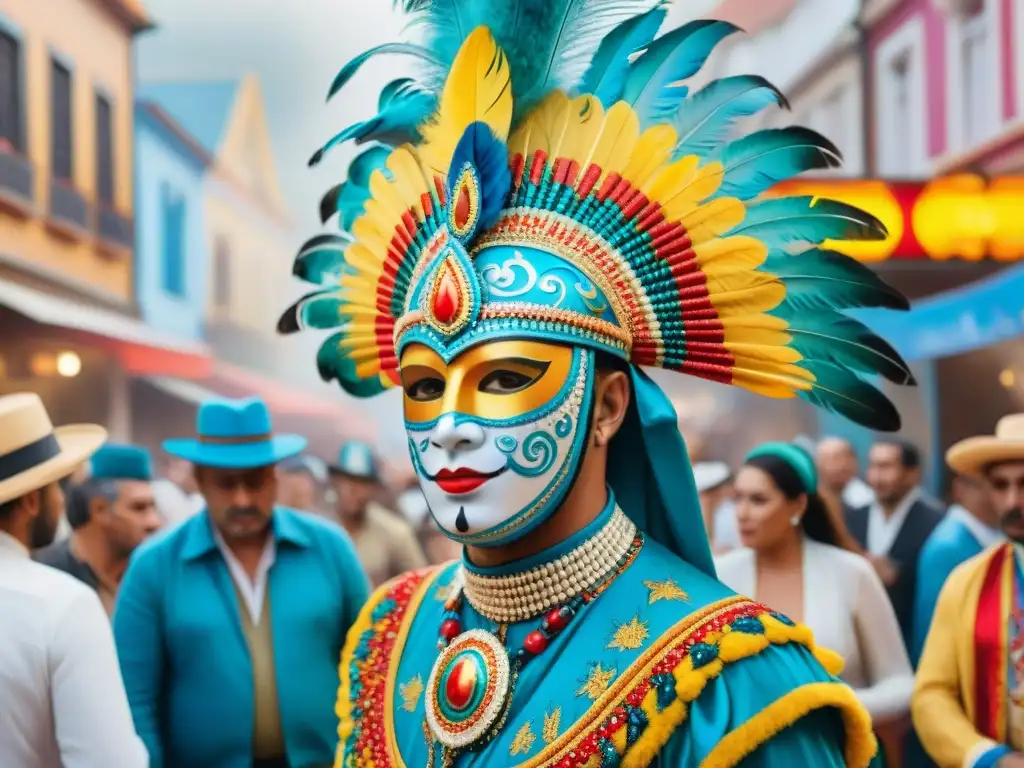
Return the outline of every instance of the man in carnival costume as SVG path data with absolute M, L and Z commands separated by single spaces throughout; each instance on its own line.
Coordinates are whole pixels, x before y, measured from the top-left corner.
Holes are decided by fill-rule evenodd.
M 381 94 L 379 115 L 343 131 L 313 158 L 347 139 L 376 143 L 353 160 L 347 181 L 324 197 L 323 218 L 339 214 L 344 234 L 314 237 L 299 254 L 294 273 L 319 287 L 282 316 L 279 330 L 336 329 L 318 353 L 320 373 L 359 397 L 402 386 L 409 449 L 436 524 L 465 547 L 463 562 L 403 575 L 380 588 L 351 632 L 341 666 L 339 766 L 733 766 L 867 766 L 877 754 L 869 717 L 835 676 L 840 660 L 814 646 L 808 630 L 730 591 L 716 580 L 687 455 L 670 402 L 639 366 L 665 367 L 777 397 L 800 396 L 878 429 L 896 429 L 900 419 L 887 399 L 856 376 L 861 371 L 909 384 L 911 375 L 894 350 L 840 311 L 852 306 L 906 307 L 906 302 L 863 266 L 817 246 L 827 239 L 878 239 L 885 231 L 875 219 L 849 206 L 808 198 L 754 200 L 772 184 L 804 170 L 835 166 L 839 156 L 829 141 L 802 127 L 767 131 L 729 142 L 734 122 L 784 98 L 759 76 L 726 78 L 690 95 L 681 83 L 696 73 L 716 43 L 737 29 L 724 21 L 696 22 L 656 37 L 666 10 L 624 0 L 406 0 L 425 30 L 425 44 L 390 43 L 358 57 L 337 76 L 334 93 L 375 53 L 402 52 L 423 60 L 422 78 L 395 80 Z

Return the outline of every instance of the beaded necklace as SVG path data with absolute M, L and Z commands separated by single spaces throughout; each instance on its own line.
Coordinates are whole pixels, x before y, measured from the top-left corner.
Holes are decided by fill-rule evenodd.
M 495 738 L 505 724 L 518 677 L 525 664 L 548 649 L 553 638 L 562 631 L 631 564 L 643 545 L 643 537 L 630 521 L 622 533 L 629 532 L 628 543 L 616 558 L 595 574 L 595 579 L 566 599 L 557 600 L 543 607 L 539 626 L 528 633 L 521 646 L 513 652 L 505 646 L 508 622 L 498 622 L 495 631 L 479 629 L 464 631 L 461 616 L 465 586 L 461 577 L 457 580 L 446 603 L 439 633 L 438 646 L 440 653 L 433 666 L 427 686 L 426 713 L 424 733 L 428 743 L 428 766 L 434 766 L 435 746 L 439 746 L 442 766 L 451 766 L 459 753 L 480 748 Z M 605 530 L 620 519 L 613 515 Z M 616 514 L 629 521 L 619 509 Z

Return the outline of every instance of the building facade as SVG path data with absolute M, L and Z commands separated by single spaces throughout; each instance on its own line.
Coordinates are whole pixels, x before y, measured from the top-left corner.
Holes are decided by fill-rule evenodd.
M 281 427 L 309 435 L 313 449 L 325 455 L 333 454 L 340 434 L 372 436 L 376 428 L 352 410 L 342 397 L 318 381 L 312 364 L 316 349 L 276 334 L 276 318 L 302 291 L 291 277 L 291 263 L 298 240 L 279 186 L 259 80 L 250 74 L 232 82 L 151 82 L 140 85 L 140 96 L 191 135 L 210 160 L 203 183 L 203 241 L 199 247 L 205 255 L 205 274 L 192 276 L 204 286 L 201 326 L 214 357 L 211 374 L 197 379 L 154 377 L 139 397 L 153 408 L 176 408 L 216 394 L 235 397 L 258 394 L 268 401 Z
M 28 389 L 42 394 L 55 420 L 103 422 L 117 439 L 130 439 L 132 430 L 131 377 L 151 374 L 198 375 L 207 362 L 202 346 L 152 329 L 140 319 L 135 291 L 134 132 L 133 39 L 152 24 L 137 0 L 0 0 L 0 327 L 0 393 Z
M 158 105 L 141 99 L 135 109 L 136 131 L 135 146 L 139 172 L 136 187 L 136 215 L 138 224 L 136 280 L 138 299 L 143 318 L 150 326 L 197 341 L 203 340 L 206 309 L 209 255 L 207 244 L 204 176 L 213 158 Z

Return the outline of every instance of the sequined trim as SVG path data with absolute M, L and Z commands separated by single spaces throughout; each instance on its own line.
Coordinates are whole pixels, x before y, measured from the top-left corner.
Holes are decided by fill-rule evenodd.
M 393 763 L 391 756 L 397 754 L 392 743 L 394 727 L 390 715 L 390 703 L 394 695 L 396 667 L 411 621 L 405 621 L 407 615 L 413 616 L 422 596 L 439 571 L 434 569 L 424 569 L 403 574 L 380 589 L 370 600 L 356 624 L 352 627 L 343 653 L 341 674 L 342 682 L 338 705 L 340 743 L 335 768 L 357 768 L 371 765 L 377 768 L 391 768 L 400 764 Z

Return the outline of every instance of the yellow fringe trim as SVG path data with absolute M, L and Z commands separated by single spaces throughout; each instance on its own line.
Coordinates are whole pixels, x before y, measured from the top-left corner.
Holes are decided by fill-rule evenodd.
M 846 732 L 845 759 L 848 768 L 866 768 L 877 752 L 877 742 L 872 729 L 871 718 L 849 686 L 838 682 L 821 682 L 807 684 L 792 691 L 771 704 L 748 721 L 725 736 L 702 762 L 701 768 L 731 768 L 750 755 L 761 745 L 814 710 L 835 706 L 841 712 Z
M 620 768 L 644 768 L 649 765 L 688 715 L 688 705 L 698 697 L 708 682 L 720 674 L 726 664 L 756 655 L 771 645 L 781 645 L 795 642 L 808 648 L 829 674 L 836 675 L 842 670 L 843 662 L 841 657 L 833 652 L 816 646 L 810 629 L 804 625 L 789 626 L 768 614 L 758 616 L 765 628 L 762 634 L 751 634 L 732 631 L 728 625 L 720 631 L 707 634 L 702 642 L 718 646 L 718 655 L 715 660 L 694 670 L 692 659 L 688 654 L 673 671 L 676 682 L 677 699 L 664 709 L 658 710 L 656 691 L 652 689 L 647 693 L 641 706 L 648 719 L 648 724 L 636 742 L 627 750 L 625 729 L 620 729 L 614 734 L 613 743 L 619 753 L 624 755 Z

